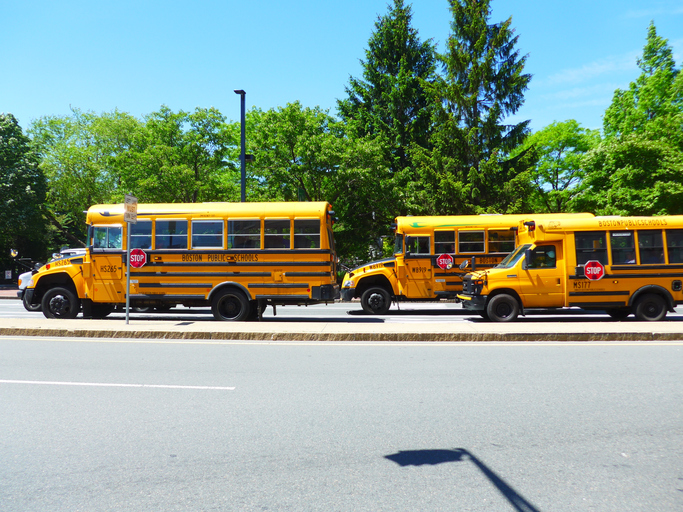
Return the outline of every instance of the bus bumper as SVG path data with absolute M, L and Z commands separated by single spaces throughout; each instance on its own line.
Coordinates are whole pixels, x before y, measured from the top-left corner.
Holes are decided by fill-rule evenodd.
M 460 300 L 464 309 L 472 311 L 484 311 L 486 307 L 487 296 L 477 295 L 472 296 L 470 295 L 462 295 L 460 294 L 457 296 Z
M 317 287 L 312 287 L 311 298 L 319 301 L 332 301 L 336 300 L 340 298 L 340 288 L 338 284 L 331 285 L 324 285 Z
M 355 296 L 356 289 L 354 288 L 343 288 L 341 291 L 341 297 L 343 301 L 351 301 Z

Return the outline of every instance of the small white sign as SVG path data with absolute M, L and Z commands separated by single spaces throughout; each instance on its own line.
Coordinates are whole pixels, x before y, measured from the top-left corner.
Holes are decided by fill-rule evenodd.
M 11 280 L 12 278 L 12 271 L 10 270 L 6 270 L 5 273 L 5 280 Z
M 124 221 L 134 224 L 137 222 L 137 197 L 127 194 L 126 193 L 124 201 Z

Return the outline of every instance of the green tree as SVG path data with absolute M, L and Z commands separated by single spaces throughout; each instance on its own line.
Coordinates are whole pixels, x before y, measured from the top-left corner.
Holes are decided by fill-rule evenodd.
M 387 14 L 378 18 L 366 51 L 366 60 L 362 61 L 363 79 L 351 77 L 346 90 L 348 97 L 338 102 L 338 108 L 341 118 L 353 127 L 359 136 L 383 137 L 386 143 L 388 168 L 394 173 L 405 171 L 409 178 L 412 165 L 408 152 L 409 147 L 414 144 L 423 147 L 427 146 L 430 133 L 432 107 L 424 85 L 434 80 L 436 67 L 435 49 L 431 41 L 420 41 L 417 30 L 411 26 L 412 16 L 411 7 L 405 5 L 403 0 L 394 0 L 393 5 Z
M 505 118 L 516 113 L 523 103 L 523 95 L 532 76 L 523 73 L 526 58 L 515 49 L 518 39 L 511 26 L 512 18 L 500 23 L 488 23 L 491 14 L 490 0 L 450 0 L 450 9 L 453 17 L 446 52 L 438 57 L 443 66 L 443 74 L 429 89 L 439 107 L 435 114 L 435 129 L 430 141 L 433 147 L 428 150 L 418 148 L 414 157 L 420 162 L 422 183 L 414 193 L 418 199 L 418 205 L 428 205 L 427 210 L 436 213 L 475 213 L 488 211 L 513 212 L 524 208 L 527 197 L 530 192 L 529 169 L 534 160 L 532 152 L 519 153 L 514 159 L 510 158 L 512 151 L 522 143 L 528 132 L 528 121 L 505 125 Z
M 47 206 L 46 213 L 63 239 L 73 246 L 85 238 L 84 211 L 94 204 L 114 202 L 126 192 L 121 190 L 121 178 L 115 163 L 118 156 L 131 148 L 134 131 L 139 127 L 139 121 L 128 114 L 116 111 L 99 115 L 74 109 L 71 116 L 60 117 L 52 116 L 42 118 L 34 122 L 29 131 L 33 145 L 41 158 L 41 167 L 48 181 Z
M 347 261 L 367 258 L 369 248 L 379 243 L 380 236 L 384 234 L 391 221 L 384 213 L 391 209 L 387 202 L 391 199 L 389 173 L 383 158 L 381 145 L 373 137 L 359 138 L 346 136 L 345 126 L 319 107 L 309 109 L 297 102 L 266 112 L 256 109 L 249 112 L 247 118 L 249 130 L 249 151 L 254 153 L 255 161 L 249 165 L 249 183 L 247 199 L 252 200 L 327 201 L 333 204 L 338 219 L 335 229 L 339 253 Z
M 215 108 L 197 108 L 192 113 L 181 111 L 175 112 L 163 105 L 160 110 L 146 116 L 133 132 L 132 143 L 128 149 L 117 155 L 115 164 L 125 190 L 136 194 L 139 200 L 147 202 L 180 202 L 227 201 L 239 199 L 239 185 L 237 173 L 233 160 L 236 144 L 234 132 L 226 122 L 224 116 Z
M 7 263 L 10 249 L 15 247 L 22 256 L 38 259 L 45 256 L 46 223 L 42 214 L 46 188 L 45 178 L 39 167 L 39 159 L 30 146 L 30 141 L 12 114 L 0 114 L 0 261 Z
M 642 74 L 625 90 L 617 90 L 604 117 L 604 141 L 586 156 L 586 173 L 581 193 L 576 199 L 575 208 L 591 210 L 603 214 L 646 215 L 683 213 L 683 75 L 675 65 L 672 49 L 666 40 L 657 35 L 655 25 L 650 23 L 643 55 L 637 62 Z
M 583 163 L 586 153 L 600 143 L 600 135 L 598 130 L 585 129 L 575 120 L 570 120 L 563 122 L 556 122 L 529 136 L 518 151 L 525 151 L 533 147 L 537 160 L 531 173 L 534 189 L 534 194 L 532 200 L 532 209 L 536 212 L 570 212 L 573 198 L 578 194 L 583 175 Z

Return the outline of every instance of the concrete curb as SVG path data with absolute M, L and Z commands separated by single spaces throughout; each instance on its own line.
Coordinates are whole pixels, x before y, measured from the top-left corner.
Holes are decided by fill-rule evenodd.
M 683 333 L 647 332 L 564 333 L 411 333 L 331 333 L 275 332 L 223 332 L 179 331 L 108 330 L 33 328 L 0 328 L 0 336 L 33 336 L 90 338 L 180 340 L 215 341 L 235 340 L 240 341 L 261 341 L 284 342 L 288 341 L 311 342 L 450 342 L 590 342 L 600 341 L 607 342 L 679 341 L 683 340 Z

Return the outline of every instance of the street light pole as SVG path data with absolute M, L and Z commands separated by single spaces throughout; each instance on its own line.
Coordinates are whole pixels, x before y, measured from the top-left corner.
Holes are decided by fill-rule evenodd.
M 235 93 L 241 95 L 241 148 L 240 155 L 241 177 L 241 202 L 246 202 L 246 164 L 245 141 L 246 137 L 245 132 L 245 100 L 246 92 L 243 90 L 234 90 Z

